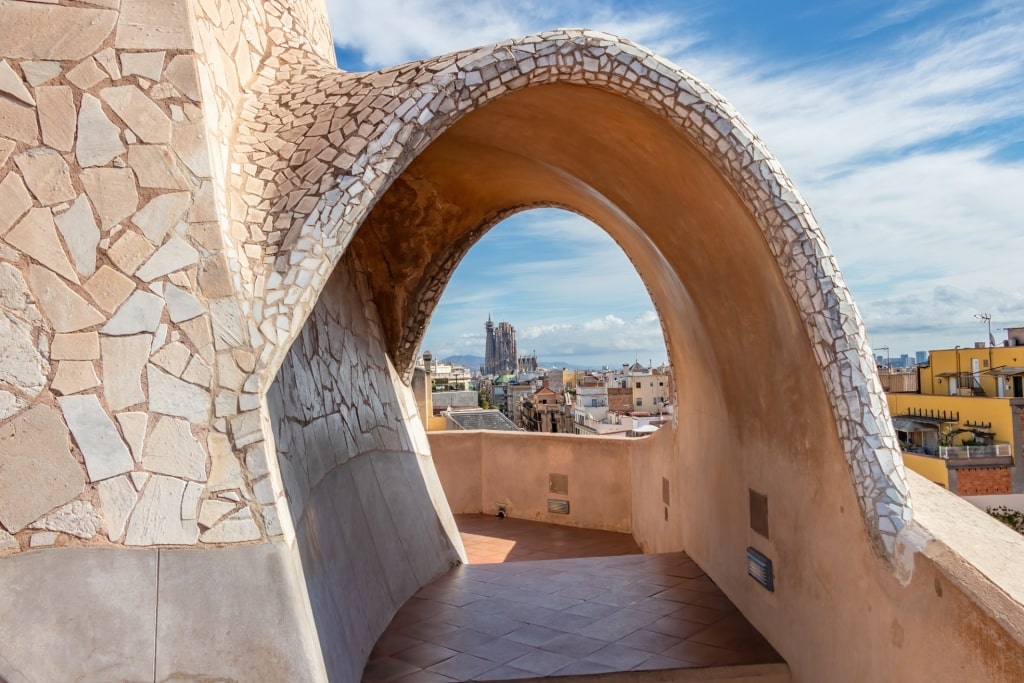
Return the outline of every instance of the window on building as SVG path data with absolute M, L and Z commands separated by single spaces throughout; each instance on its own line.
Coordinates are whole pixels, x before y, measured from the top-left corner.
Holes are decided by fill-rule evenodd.
M 642 398 L 637 398 L 636 401 L 636 405 L 637 407 L 641 407 L 642 405 Z
M 642 387 L 642 383 L 640 382 L 636 382 L 635 384 L 635 388 L 639 389 Z

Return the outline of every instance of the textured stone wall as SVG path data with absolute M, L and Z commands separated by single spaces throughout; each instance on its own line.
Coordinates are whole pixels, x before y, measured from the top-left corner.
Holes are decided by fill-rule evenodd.
M 397 377 L 385 352 L 363 274 L 350 254 L 338 265 L 268 391 L 267 398 L 280 468 L 320 640 L 332 646 L 323 648 L 327 670 L 334 680 L 358 680 L 369 652 L 395 613 L 421 586 L 466 558 L 425 442 L 425 432 L 416 416 L 414 395 Z
M 0 452 L 7 456 L 0 466 L 0 554 L 53 545 L 217 545 L 270 539 L 283 533 L 270 480 L 263 439 L 262 385 L 257 370 L 260 335 L 249 323 L 254 302 L 240 296 L 238 236 L 231 233 L 229 175 L 245 175 L 245 169 L 229 167 L 236 118 L 249 97 L 248 85 L 277 51 L 302 49 L 312 59 L 333 64 L 333 49 L 322 2 L 150 0 L 42 3 L 2 0 L 0 12 L 6 25 L 0 39 Z

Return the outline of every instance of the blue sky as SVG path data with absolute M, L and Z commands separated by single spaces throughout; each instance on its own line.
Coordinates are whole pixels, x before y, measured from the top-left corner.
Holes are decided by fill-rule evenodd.
M 593 27 L 626 37 L 657 51 L 725 95 L 773 151 L 815 213 L 864 318 L 871 344 L 899 353 L 972 344 L 988 335 L 974 314 L 990 312 L 995 339 L 1006 338 L 1000 328 L 1024 324 L 1024 1 L 950 2 L 926 0 L 834 0 L 829 3 L 692 0 L 653 2 L 442 0 L 327 0 L 341 68 L 359 72 L 558 27 Z M 474 247 L 457 270 L 428 329 L 424 345 L 440 357 L 458 353 L 483 354 L 483 323 L 489 313 L 516 326 L 521 351 L 536 350 L 540 358 L 612 366 L 635 359 L 665 360 L 660 328 L 645 290 L 625 256 L 600 229 L 569 213 L 545 211 L 520 214 L 497 226 Z

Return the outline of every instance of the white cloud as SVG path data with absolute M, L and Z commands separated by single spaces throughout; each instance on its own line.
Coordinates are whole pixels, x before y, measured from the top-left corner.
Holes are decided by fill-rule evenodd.
M 475 47 L 528 34 L 567 26 L 592 28 L 614 32 L 663 49 L 678 50 L 693 42 L 680 27 L 680 17 L 669 12 L 646 12 L 617 9 L 614 2 L 591 2 L 587 0 L 561 0 L 557 2 L 526 0 L 511 3 L 494 0 L 328 0 L 327 4 L 336 44 L 360 52 L 365 63 L 376 68 Z
M 1024 162 L 998 160 L 1001 145 L 1019 143 L 1024 121 L 1024 6 L 1017 0 L 964 5 L 958 14 L 923 30 L 915 27 L 934 5 L 926 0 L 891 5 L 848 29 L 860 37 L 884 29 L 898 39 L 874 42 L 871 51 L 820 62 L 767 60 L 761 54 L 724 52 L 695 4 L 663 4 L 663 11 L 627 9 L 613 2 L 547 2 L 347 0 L 328 0 L 337 42 L 363 54 L 367 63 L 379 66 L 475 46 L 557 26 L 584 25 L 617 33 L 657 50 L 723 93 L 776 153 L 817 216 L 858 303 L 873 342 L 903 350 L 963 344 L 977 335 L 975 312 L 998 312 L 1003 325 L 1024 324 L 1019 298 L 1023 283 L 1018 264 L 1024 249 Z M 563 246 L 526 264 L 495 265 L 496 280 L 519 294 L 520 311 L 529 312 L 540 339 L 573 338 L 559 324 L 581 325 L 611 315 L 630 321 L 638 310 L 619 308 L 641 297 L 624 291 L 614 246 L 593 247 L 587 222 L 568 215 L 558 219 L 520 224 L 523 239 L 557 230 Z M 496 289 L 483 284 L 453 293 L 469 318 Z M 557 278 L 558 297 L 535 285 L 546 278 Z M 646 332 L 660 341 L 660 328 Z

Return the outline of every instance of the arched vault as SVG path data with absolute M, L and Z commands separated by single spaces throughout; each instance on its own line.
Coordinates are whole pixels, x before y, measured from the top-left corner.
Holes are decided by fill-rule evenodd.
M 260 368 L 268 382 L 342 254 L 349 248 L 366 270 L 386 349 L 399 372 L 408 369 L 434 305 L 458 260 L 485 230 L 510 212 L 533 206 L 561 206 L 589 216 L 615 238 L 639 270 L 661 315 L 672 362 L 683 381 L 681 429 L 702 449 L 754 448 L 764 468 L 783 457 L 811 470 L 829 453 L 843 452 L 869 535 L 880 555 L 892 557 L 895 535 L 912 517 L 902 464 L 860 317 L 812 214 L 772 155 L 727 102 L 691 75 L 628 41 L 592 31 L 564 31 L 532 36 L 369 74 L 341 74 L 298 51 L 282 53 L 273 79 L 244 110 L 236 150 L 239 167 L 230 239 L 241 264 L 237 282 L 252 302 L 252 315 L 264 343 Z

